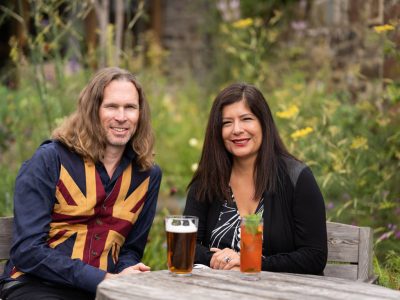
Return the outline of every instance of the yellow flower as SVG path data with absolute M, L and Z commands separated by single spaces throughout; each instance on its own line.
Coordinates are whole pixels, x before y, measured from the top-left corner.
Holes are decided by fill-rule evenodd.
M 232 24 L 234 28 L 243 29 L 248 27 L 252 25 L 253 25 L 254 22 L 252 18 L 247 18 L 245 19 L 241 19 L 237 21 Z
M 376 33 L 380 33 L 393 30 L 395 29 L 395 27 L 391 25 L 387 24 L 383 25 L 377 26 L 374 26 L 374 30 Z
M 350 147 L 350 149 L 368 149 L 368 140 L 364 137 L 359 136 L 359 137 L 354 138 Z
M 299 108 L 295 105 L 291 105 L 287 110 L 278 112 L 276 113 L 277 117 L 284 119 L 289 119 L 294 117 L 298 114 L 299 110 Z
M 291 134 L 291 138 L 295 140 L 297 140 L 299 138 L 304 137 L 313 132 L 313 128 L 309 127 L 305 127 L 307 128 L 302 128 L 304 129 L 297 130 Z

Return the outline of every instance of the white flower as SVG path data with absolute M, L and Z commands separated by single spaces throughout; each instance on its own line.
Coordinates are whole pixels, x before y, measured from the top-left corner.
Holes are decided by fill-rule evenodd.
M 191 165 L 191 169 L 194 173 L 196 171 L 198 167 L 198 163 L 194 163 Z
M 197 139 L 195 138 L 191 138 L 189 141 L 189 145 L 192 147 L 196 147 L 198 144 L 199 143 Z

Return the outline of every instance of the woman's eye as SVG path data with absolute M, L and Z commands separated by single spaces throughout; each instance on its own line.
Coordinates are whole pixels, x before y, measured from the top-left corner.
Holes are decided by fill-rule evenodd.
M 232 123 L 229 121 L 223 121 L 222 124 L 223 126 L 227 126 L 228 125 Z

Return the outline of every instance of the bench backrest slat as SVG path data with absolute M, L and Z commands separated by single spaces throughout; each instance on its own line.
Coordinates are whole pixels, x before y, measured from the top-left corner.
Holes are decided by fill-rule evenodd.
M 327 222 L 328 252 L 328 263 L 323 273 L 327 276 L 337 277 L 355 280 L 359 280 L 368 282 L 373 280 L 373 271 L 372 258 L 373 254 L 372 243 L 372 230 L 368 227 L 363 227 L 331 222 Z
M 11 245 L 12 239 L 12 237 L 13 217 L 1 217 L 0 220 L 0 274 L 4 273 L 3 272 L 5 261 L 2 261 L 9 258 L 9 253 Z

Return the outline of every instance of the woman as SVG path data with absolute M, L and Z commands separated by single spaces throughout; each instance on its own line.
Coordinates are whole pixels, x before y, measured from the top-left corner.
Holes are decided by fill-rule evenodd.
M 287 151 L 279 135 L 269 107 L 261 92 L 254 86 L 242 83 L 231 85 L 221 91 L 214 101 L 210 114 L 201 158 L 197 169 L 190 184 L 184 214 L 198 216 L 199 220 L 195 263 L 207 265 L 215 269 L 240 269 L 240 217 L 255 213 L 261 213 L 264 219 L 262 270 L 269 271 L 314 274 L 322 274 L 327 258 L 327 244 L 325 210 L 323 198 L 311 170 Z

